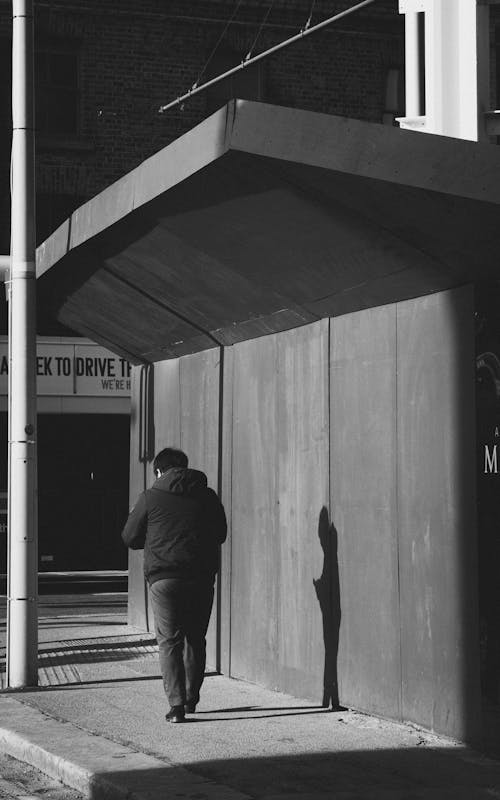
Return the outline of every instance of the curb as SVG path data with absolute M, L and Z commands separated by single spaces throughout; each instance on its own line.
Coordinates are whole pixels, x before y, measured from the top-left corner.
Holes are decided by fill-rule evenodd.
M 31 707 L 4 695 L 0 697 L 0 712 L 2 723 L 0 727 L 0 746 L 7 754 L 36 768 L 42 772 L 72 788 L 91 800 L 162 800 L 201 797 L 207 800 L 249 800 L 249 796 L 191 773 L 183 767 L 136 751 L 98 735 L 91 734 L 69 722 L 54 719 Z

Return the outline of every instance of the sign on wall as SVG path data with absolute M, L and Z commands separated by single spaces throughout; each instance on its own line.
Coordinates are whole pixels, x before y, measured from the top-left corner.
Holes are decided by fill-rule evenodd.
M 44 338 L 37 341 L 37 395 L 42 396 L 65 396 L 74 395 L 92 397 L 102 396 L 129 397 L 131 388 L 130 373 L 131 368 L 128 361 L 95 344 L 80 340 L 65 340 Z M 0 337 L 0 395 L 8 395 L 8 342 L 6 337 Z

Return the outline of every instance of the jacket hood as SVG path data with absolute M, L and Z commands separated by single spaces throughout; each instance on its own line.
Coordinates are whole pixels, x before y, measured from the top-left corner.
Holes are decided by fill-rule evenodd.
M 207 477 L 203 472 L 193 469 L 178 467 L 174 467 L 169 469 L 157 479 L 151 488 L 179 495 L 191 495 L 207 487 Z

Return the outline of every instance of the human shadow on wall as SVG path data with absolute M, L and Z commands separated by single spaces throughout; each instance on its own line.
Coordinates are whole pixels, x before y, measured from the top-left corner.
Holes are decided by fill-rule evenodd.
M 321 576 L 313 581 L 322 616 L 324 645 L 325 651 L 323 692 L 322 706 L 326 708 L 330 706 L 334 709 L 339 709 L 337 662 L 341 616 L 339 571 L 338 562 L 338 535 L 334 525 L 330 520 L 328 509 L 324 507 L 320 511 L 318 526 L 318 534 L 323 553 L 323 566 Z

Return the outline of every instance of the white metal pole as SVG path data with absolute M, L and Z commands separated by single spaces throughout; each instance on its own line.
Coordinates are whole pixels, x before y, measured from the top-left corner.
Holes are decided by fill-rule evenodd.
M 405 112 L 406 116 L 412 118 L 420 116 L 422 112 L 420 99 L 421 95 L 420 79 L 421 77 L 420 60 L 422 56 L 420 52 L 419 29 L 419 13 L 410 11 L 405 13 L 405 73 L 406 105 Z
M 13 0 L 12 102 L 13 130 L 12 148 L 11 245 L 9 320 L 9 474 L 8 497 L 8 603 L 7 682 L 11 688 L 38 685 L 37 656 L 37 484 L 36 441 L 36 313 L 34 135 L 33 16 L 33 0 Z

